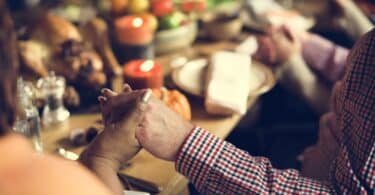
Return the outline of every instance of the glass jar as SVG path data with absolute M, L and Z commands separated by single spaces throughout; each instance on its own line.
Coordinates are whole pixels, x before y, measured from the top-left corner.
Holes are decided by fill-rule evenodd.
M 68 110 L 64 107 L 63 102 L 63 97 L 65 90 L 65 81 L 64 77 L 56 76 L 52 71 L 47 77 L 39 79 L 37 85 L 40 90 L 42 95 L 46 102 L 46 104 L 43 110 L 43 115 L 42 119 L 44 125 L 48 126 L 49 125 L 63 122 L 69 118 L 70 114 Z
M 23 135 L 33 144 L 35 150 L 39 152 L 43 152 L 43 147 L 42 142 L 40 136 L 40 119 L 38 111 L 33 101 L 35 96 L 34 89 L 31 83 L 26 82 L 21 78 L 17 82 L 17 91 L 18 111 L 16 121 L 13 128 L 14 131 Z

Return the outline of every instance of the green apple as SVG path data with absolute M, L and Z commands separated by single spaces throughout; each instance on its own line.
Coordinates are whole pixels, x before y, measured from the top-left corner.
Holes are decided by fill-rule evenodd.
M 171 14 L 161 17 L 160 20 L 159 24 L 161 29 L 173 29 L 178 27 L 188 18 L 182 12 L 176 11 Z

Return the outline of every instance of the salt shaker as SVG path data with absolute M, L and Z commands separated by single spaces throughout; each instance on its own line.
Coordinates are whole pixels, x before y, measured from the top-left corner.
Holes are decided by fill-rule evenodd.
M 60 123 L 68 119 L 70 115 L 69 111 L 64 107 L 63 102 L 63 97 L 66 85 L 64 78 L 60 76 L 56 76 L 54 72 L 51 72 L 47 77 L 39 79 L 37 85 L 46 101 L 46 104 L 43 111 L 43 124 L 47 126 L 53 124 Z
M 23 135 L 29 140 L 30 140 L 33 145 L 35 150 L 39 152 L 43 152 L 43 147 L 42 142 L 40 136 L 40 119 L 39 114 L 37 108 L 34 103 L 34 99 L 35 95 L 32 84 L 28 82 L 25 82 L 21 77 L 17 82 L 17 99 L 19 110 L 13 129 L 14 131 Z

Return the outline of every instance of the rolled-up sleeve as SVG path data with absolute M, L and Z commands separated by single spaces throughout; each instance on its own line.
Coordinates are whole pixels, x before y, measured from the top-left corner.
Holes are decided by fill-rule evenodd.
M 303 49 L 302 51 L 303 57 L 310 68 L 317 72 L 322 76 L 328 81 L 333 82 L 340 80 L 343 75 L 344 75 L 347 57 L 349 53 L 349 50 L 345 48 L 335 44 L 328 40 L 327 40 L 320 36 L 311 34 L 311 35 L 307 40 L 303 42 Z
M 253 157 L 246 152 L 236 148 L 235 146 L 220 139 L 202 128 L 197 127 L 192 132 L 185 142 L 180 151 L 176 163 L 176 169 L 190 180 L 202 194 L 267 194 L 271 193 L 304 194 L 330 194 L 331 188 L 327 185 L 317 181 L 301 177 L 298 171 L 290 169 L 288 170 L 280 170 L 274 169 L 268 159 L 260 157 Z

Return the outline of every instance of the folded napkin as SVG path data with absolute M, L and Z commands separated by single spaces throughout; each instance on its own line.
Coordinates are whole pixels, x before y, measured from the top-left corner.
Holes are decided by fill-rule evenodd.
M 206 86 L 206 92 L 205 105 L 207 112 L 211 113 L 211 114 L 228 115 L 236 113 L 245 114 L 247 110 L 247 102 L 250 89 L 250 76 L 251 58 L 249 55 L 238 53 L 224 51 L 220 51 L 213 54 L 211 59 L 211 63 L 208 68 Z

